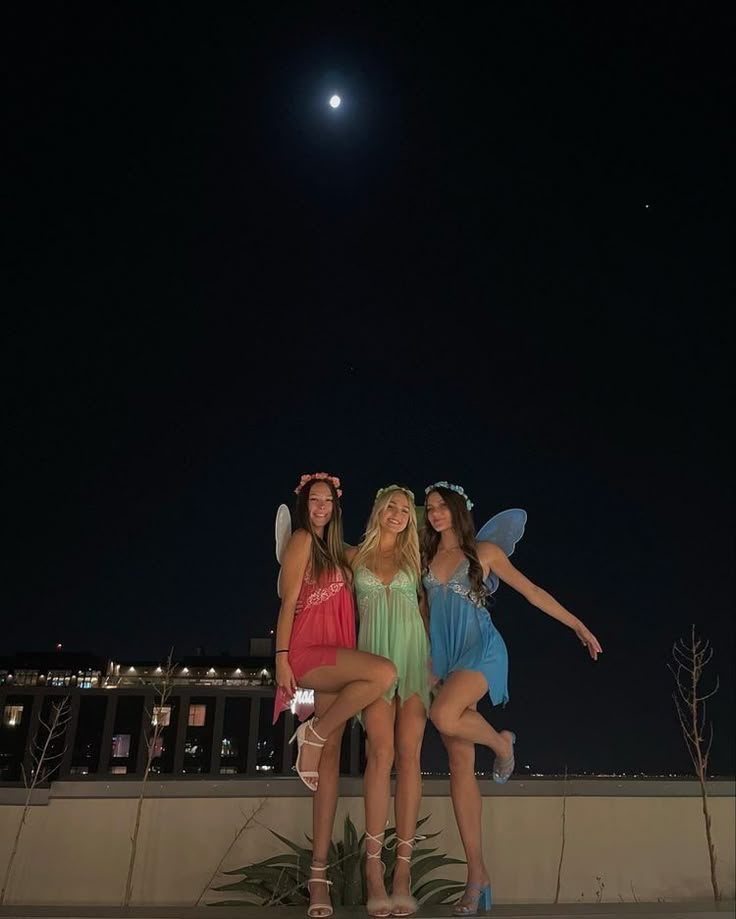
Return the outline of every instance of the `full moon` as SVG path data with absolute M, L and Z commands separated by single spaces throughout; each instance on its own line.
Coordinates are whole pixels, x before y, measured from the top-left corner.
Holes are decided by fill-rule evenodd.
M 329 100 L 329 105 L 334 109 L 338 108 L 341 103 L 341 97 L 336 94 L 331 96 Z

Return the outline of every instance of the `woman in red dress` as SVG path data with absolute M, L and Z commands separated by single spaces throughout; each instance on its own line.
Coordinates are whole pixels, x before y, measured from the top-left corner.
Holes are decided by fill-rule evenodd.
M 281 604 L 276 632 L 276 680 L 278 687 L 275 716 L 287 706 L 297 687 L 314 689 L 315 716 L 300 725 L 292 739 L 298 742 L 296 769 L 301 779 L 315 793 L 313 805 L 313 856 L 308 917 L 329 917 L 333 912 L 328 893 L 327 858 L 338 796 L 340 744 L 345 723 L 385 693 L 397 679 L 396 668 L 388 659 L 354 649 L 356 640 L 351 570 L 346 560 L 339 499 L 341 495 L 339 479 L 323 473 L 302 476 L 296 491 L 295 528 L 284 554 L 281 573 Z

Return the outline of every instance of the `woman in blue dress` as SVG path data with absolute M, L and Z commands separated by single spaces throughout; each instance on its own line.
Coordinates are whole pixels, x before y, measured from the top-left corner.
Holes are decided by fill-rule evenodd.
M 523 531 L 523 525 L 505 552 L 496 543 L 477 538 L 470 511 L 472 503 L 460 486 L 441 481 L 425 488 L 426 525 L 422 532 L 422 559 L 423 579 L 429 606 L 432 670 L 440 684 L 429 718 L 441 734 L 449 755 L 453 806 L 468 865 L 468 881 L 464 895 L 453 911 L 455 915 L 473 915 L 481 908 L 490 909 L 490 882 L 483 858 L 481 842 L 481 814 L 482 800 L 475 776 L 475 743 L 494 751 L 493 781 L 505 783 L 514 771 L 514 734 L 509 731 L 497 732 L 476 709 L 478 701 L 488 692 L 494 706 L 508 701 L 507 681 L 508 661 L 506 646 L 483 603 L 500 579 L 523 595 L 531 604 L 573 630 L 594 661 L 602 650 L 598 640 L 583 624 L 546 591 L 533 583 L 509 562 L 508 555 Z

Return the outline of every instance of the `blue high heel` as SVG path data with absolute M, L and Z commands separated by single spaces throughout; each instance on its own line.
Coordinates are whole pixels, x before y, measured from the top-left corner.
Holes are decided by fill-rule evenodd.
M 496 757 L 493 764 L 493 781 L 500 784 L 506 783 L 513 773 L 515 766 L 514 746 L 516 741 L 516 736 L 514 732 L 509 732 L 512 743 L 512 749 L 511 756 L 507 759 L 501 761 Z
M 479 910 L 490 911 L 492 902 L 491 895 L 491 887 L 490 883 L 483 887 L 472 883 L 468 883 L 460 902 L 453 909 L 452 914 L 455 916 L 476 916 Z M 469 892 L 472 890 L 477 891 L 474 893 Z M 471 902 L 462 903 L 463 900 Z

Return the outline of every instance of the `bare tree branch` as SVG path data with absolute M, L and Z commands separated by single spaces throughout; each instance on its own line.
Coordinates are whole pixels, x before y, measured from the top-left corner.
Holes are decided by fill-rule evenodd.
M 568 770 L 566 763 L 565 768 L 563 786 L 563 795 L 561 821 L 561 844 L 557 875 L 556 888 L 554 902 L 556 905 L 559 901 L 559 897 L 561 884 L 561 876 L 563 861 L 566 839 L 566 816 L 567 790 Z
M 680 638 L 673 646 L 672 655 L 676 666 L 667 665 L 674 677 L 676 685 L 673 697 L 683 738 L 700 784 L 702 805 L 710 867 L 711 882 L 715 902 L 721 899 L 716 870 L 717 857 L 711 831 L 711 820 L 706 783 L 709 758 L 714 734 L 713 725 L 706 720 L 706 700 L 712 697 L 719 690 L 719 680 L 716 676 L 715 687 L 709 691 L 701 690 L 700 685 L 705 668 L 712 660 L 714 651 L 709 641 L 697 638 L 693 623 L 689 643 Z M 709 731 L 708 741 L 705 747 L 706 724 Z
M 161 678 L 156 687 L 156 703 L 152 712 L 144 711 L 147 726 L 146 743 L 147 758 L 141 783 L 141 790 L 137 801 L 136 814 L 133 832 L 131 836 L 131 849 L 123 903 L 123 907 L 129 907 L 132 895 L 133 877 L 136 858 L 138 837 L 141 823 L 143 803 L 146 785 L 153 762 L 158 744 L 165 726 L 162 718 L 153 716 L 156 710 L 161 711 L 167 703 L 171 695 L 176 664 L 173 663 L 173 646 L 169 653 L 165 668 L 163 668 Z M 180 717 L 184 717 L 184 713 L 180 713 Z
M 39 723 L 31 743 L 33 766 L 29 782 L 24 766 L 21 767 L 26 793 L 24 805 L 0 891 L 0 905 L 4 904 L 10 878 L 23 830 L 26 824 L 34 791 L 41 782 L 48 780 L 59 767 L 66 747 L 59 753 L 49 753 L 57 741 L 65 737 L 66 729 L 71 717 L 70 698 L 66 696 L 60 700 L 51 704 L 51 716 L 48 723 L 39 718 Z M 43 729 L 46 736 L 42 745 L 39 741 L 39 735 Z
M 211 886 L 213 880 L 219 872 L 221 867 L 237 842 L 245 831 L 254 823 L 259 823 L 255 818 L 265 806 L 267 800 L 261 799 L 258 805 L 250 814 L 234 837 L 231 843 L 221 858 L 212 874 L 201 891 L 196 901 L 195 906 L 199 906 L 204 895 Z

